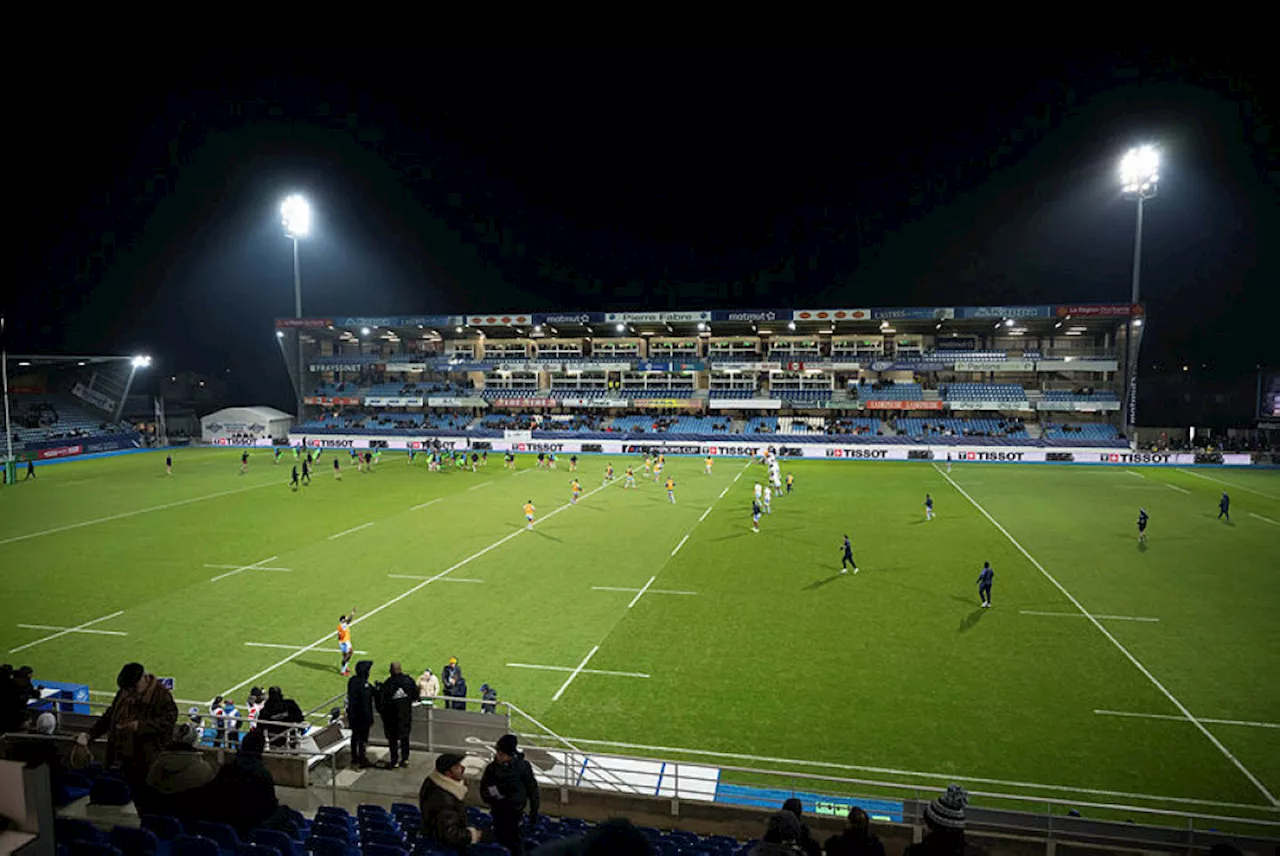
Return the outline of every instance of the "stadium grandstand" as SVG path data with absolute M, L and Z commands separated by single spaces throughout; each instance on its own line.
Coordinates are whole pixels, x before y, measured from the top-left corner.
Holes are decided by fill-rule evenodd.
M 280 319 L 276 329 L 305 409 L 294 430 L 323 444 L 326 434 L 406 439 L 451 436 L 482 441 L 521 431 L 536 441 L 649 440 L 716 443 L 731 439 L 750 441 L 784 435 L 790 440 L 900 446 L 985 446 L 1127 448 L 1125 337 L 1131 333 L 1139 346 L 1145 310 L 1139 304 L 614 313 L 581 312 L 478 315 Z M 301 350 L 305 366 L 290 358 Z

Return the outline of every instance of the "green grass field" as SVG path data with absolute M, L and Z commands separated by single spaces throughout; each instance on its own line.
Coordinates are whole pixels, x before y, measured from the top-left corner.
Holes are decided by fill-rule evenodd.
M 251 684 L 282 686 L 308 708 L 343 690 L 333 633 L 338 615 L 354 605 L 360 612 L 353 642 L 379 665 L 398 658 L 414 673 L 458 656 L 475 696 L 483 680 L 560 734 L 608 751 L 716 763 L 686 750 L 761 756 L 723 763 L 782 769 L 823 761 L 827 775 L 930 784 L 959 778 L 975 789 L 1233 814 L 1271 805 L 1280 788 L 1280 560 L 1280 472 L 958 464 L 950 479 L 932 464 L 785 462 L 797 485 L 753 534 L 748 516 L 753 481 L 763 469 L 722 458 L 707 477 L 699 459 L 672 459 L 678 504 L 651 482 L 600 487 L 605 458 L 584 458 L 582 503 L 568 508 L 567 459 L 557 472 L 536 471 L 527 457 L 513 475 L 494 454 L 486 471 L 436 473 L 389 452 L 373 474 L 355 473 L 341 452 L 344 480 L 335 484 L 327 452 L 313 485 L 294 493 L 287 485 L 290 460 L 255 451 L 249 473 L 241 477 L 235 450 L 182 450 L 168 478 L 159 452 L 41 467 L 36 481 L 0 489 L 5 661 L 34 666 L 38 676 L 110 690 L 120 665 L 136 658 L 157 674 L 175 676 L 179 698 L 203 700 L 227 691 L 239 701 Z M 993 609 L 980 610 L 974 581 L 985 559 L 996 569 Z M 850 533 L 861 573 L 838 576 L 840 536 Z M 1148 546 L 1140 550 L 1134 526 L 1139 505 L 1151 512 Z M 1219 491 L 1232 492 L 1232 523 L 1216 521 Z M 524 531 L 521 505 L 532 498 L 540 525 Z M 938 520 L 923 522 L 924 493 L 935 496 Z

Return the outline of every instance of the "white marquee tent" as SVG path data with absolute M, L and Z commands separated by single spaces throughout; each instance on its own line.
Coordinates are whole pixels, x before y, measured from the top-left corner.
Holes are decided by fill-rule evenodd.
M 237 445 L 253 445 L 264 441 L 268 443 L 273 440 L 287 440 L 294 417 L 275 408 L 264 406 L 224 408 L 201 418 L 201 438 L 204 442 Z

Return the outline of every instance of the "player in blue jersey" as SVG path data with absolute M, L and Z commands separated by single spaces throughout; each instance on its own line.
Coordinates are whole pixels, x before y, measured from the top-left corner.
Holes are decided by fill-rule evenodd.
M 1225 517 L 1228 523 L 1230 522 L 1230 513 L 1229 515 L 1230 500 L 1228 494 L 1224 491 L 1221 496 L 1219 507 L 1219 512 L 1218 519 L 1222 519 Z
M 759 523 L 762 511 L 761 500 L 752 498 L 752 510 L 753 532 L 759 532 L 760 530 Z
M 1148 524 L 1149 516 L 1144 508 L 1140 508 L 1139 516 L 1137 521 L 1137 525 L 1139 534 L 1139 541 L 1142 545 L 1146 543 L 1145 531 Z
M 840 574 L 847 573 L 847 566 L 852 568 L 855 574 L 859 571 L 853 556 L 850 538 L 846 533 L 843 537 L 842 552 L 842 558 Z
M 980 573 L 977 583 L 982 608 L 990 608 L 991 604 L 991 592 L 994 573 L 988 562 L 984 562 L 984 566 Z
M 933 500 L 930 494 L 926 493 L 926 496 L 924 504 L 926 515 L 926 521 L 934 519 L 935 515 L 933 507 Z

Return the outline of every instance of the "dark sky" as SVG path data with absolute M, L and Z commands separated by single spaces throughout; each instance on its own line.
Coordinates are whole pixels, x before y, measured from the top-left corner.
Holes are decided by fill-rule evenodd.
M 1056 55 L 1038 45 L 1022 51 L 903 55 L 903 66 L 789 56 L 605 54 L 553 61 L 534 55 L 438 56 L 397 67 L 327 58 L 312 74 L 298 57 L 276 58 L 293 76 L 260 74 L 247 65 L 224 69 L 208 57 L 169 58 L 165 75 L 149 64 L 97 63 L 93 76 L 55 75 L 27 85 L 9 107 L 27 131 L 13 160 L 20 224 L 10 231 L 18 264 L 3 295 L 14 350 L 153 354 L 164 371 L 230 372 L 233 396 L 247 403 L 292 401 L 271 320 L 292 313 L 291 254 L 279 226 L 279 201 L 287 192 L 304 191 L 316 209 L 315 235 L 303 248 L 304 312 L 309 315 L 576 309 L 949 305 L 1127 300 L 1135 213 L 1114 184 L 1119 155 L 1131 144 L 1151 141 L 1164 152 L 1161 195 L 1148 205 L 1142 294 L 1151 314 L 1142 367 L 1188 361 L 1239 373 L 1278 356 L 1271 332 L 1280 318 L 1280 159 L 1275 92 L 1261 90 L 1263 61 L 1246 55 Z

